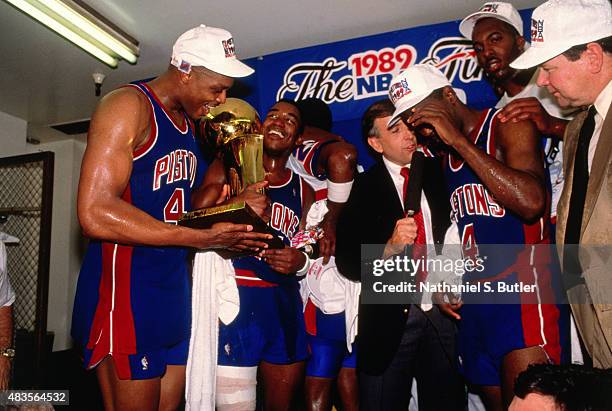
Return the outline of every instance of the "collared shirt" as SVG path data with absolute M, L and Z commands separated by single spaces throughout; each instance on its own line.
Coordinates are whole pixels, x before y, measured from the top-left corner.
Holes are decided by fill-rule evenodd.
M 590 142 L 588 156 L 588 170 L 591 171 L 593 159 L 594 157 L 598 141 L 602 131 L 604 121 L 608 113 L 609 107 L 612 101 L 612 79 L 598 96 L 595 101 L 594 104 L 596 110 L 594 131 Z
M 410 165 L 401 166 L 394 163 L 389 160 L 383 155 L 383 161 L 392 178 L 394 184 L 399 198 L 403 208 L 404 207 L 403 188 L 404 178 L 400 173 L 402 167 L 410 167 Z M 424 222 L 426 243 L 433 243 L 433 232 L 431 218 L 431 212 L 426 197 L 422 191 L 420 204 Z

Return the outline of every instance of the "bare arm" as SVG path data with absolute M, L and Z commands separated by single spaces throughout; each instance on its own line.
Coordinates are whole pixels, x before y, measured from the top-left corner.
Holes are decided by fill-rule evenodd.
M 499 123 L 494 131 L 496 138 L 496 158 L 492 157 L 469 141 L 466 137 L 451 120 L 444 107 L 434 102 L 416 110 L 408 121 L 417 127 L 422 124 L 431 124 L 444 142 L 455 149 L 482 181 L 487 188 L 504 207 L 514 212 L 527 221 L 533 221 L 543 214 L 546 201 L 546 193 L 544 182 L 543 160 L 540 158 L 539 135 L 533 123 L 528 121 Z
M 540 156 L 539 135 L 533 124 L 529 120 L 515 123 L 498 124 L 495 131 L 496 139 L 496 158 L 492 158 L 464 138 L 455 148 L 483 182 L 487 188 L 504 207 L 514 212 L 529 222 L 540 217 L 544 211 L 546 200 L 546 195 L 543 162 Z
M 12 306 L 0 307 L 0 349 L 4 349 L 13 346 L 13 329 L 12 310 Z M 7 357 L 0 355 L 0 391 L 8 389 L 10 380 L 11 368 L 11 360 Z
M 223 187 L 226 183 L 222 160 L 216 158 L 210 165 L 207 170 L 202 183 L 200 187 L 193 192 L 191 200 L 192 208 L 196 209 L 215 205 L 223 191 Z
M 327 174 L 329 180 L 335 183 L 344 183 L 352 181 L 355 175 L 357 160 L 357 150 L 353 145 L 345 142 L 337 142 L 323 147 L 317 165 L 318 171 Z M 332 201 L 328 199 L 327 204 L 328 211 L 321 224 L 326 236 L 321 241 L 321 253 L 327 262 L 330 256 L 335 255 L 336 231 L 338 217 L 345 203 L 340 203 Z
M 196 230 L 164 223 L 158 220 L 124 200 L 122 196 L 128 186 L 131 173 L 134 149 L 143 144 L 149 132 L 149 122 L 150 108 L 144 99 L 137 91 L 129 89 L 119 89 L 104 97 L 93 116 L 88 137 L 88 143 L 82 163 L 77 203 L 79 220 L 85 235 L 94 238 L 127 244 L 136 244 L 156 246 L 166 246 L 171 245 L 204 248 L 232 246 L 242 240 L 260 238 L 256 233 L 246 233 L 252 229 L 243 225 L 225 224 L 217 226 L 209 230 Z
M 264 221 L 268 221 L 269 217 L 269 208 L 270 202 L 266 195 L 261 193 L 268 183 L 265 181 L 259 182 L 246 187 L 244 191 L 235 197 L 225 199 L 222 197 L 228 193 L 223 189 L 227 184 L 225 172 L 222 160 L 217 158 L 213 162 L 208 168 L 202 184 L 192 195 L 192 208 L 210 207 L 219 204 L 231 203 L 238 201 L 245 201 Z

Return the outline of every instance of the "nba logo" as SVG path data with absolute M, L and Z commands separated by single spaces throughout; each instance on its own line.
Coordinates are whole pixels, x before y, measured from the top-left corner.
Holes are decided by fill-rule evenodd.
M 389 92 L 389 96 L 391 100 L 394 104 L 403 97 L 411 93 L 412 91 L 408 85 L 407 80 L 403 79 L 398 82 L 390 86 Z
M 190 63 L 183 60 L 181 60 L 181 62 L 178 68 L 180 71 L 187 74 L 190 73 L 191 69 L 191 65 Z
M 229 38 L 228 40 L 223 40 L 222 43 L 225 52 L 225 56 L 226 58 L 235 57 L 235 51 L 234 42 L 233 38 Z
M 148 361 L 146 356 L 143 356 L 141 360 L 142 370 L 144 371 L 148 370 Z
M 536 20 L 532 19 L 531 24 L 531 41 L 534 42 L 544 42 L 543 29 L 544 21 L 542 20 Z

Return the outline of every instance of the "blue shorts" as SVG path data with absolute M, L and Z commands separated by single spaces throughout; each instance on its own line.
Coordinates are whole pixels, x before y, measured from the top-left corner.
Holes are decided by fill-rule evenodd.
M 461 309 L 460 314 L 462 318 L 459 322 L 458 347 L 460 369 L 469 383 L 478 385 L 497 386 L 501 385 L 500 372 L 505 355 L 515 350 L 541 345 L 552 362 L 557 364 L 567 362 L 569 353 L 569 314 L 567 305 L 543 304 L 465 304 Z
M 288 364 L 305 360 L 307 356 L 307 346 L 301 298 L 296 284 L 265 287 L 238 286 L 240 301 L 240 312 L 234 321 L 228 325 L 220 324 L 219 331 L 219 342 L 218 365 L 246 367 L 257 366 L 262 360 L 274 364 Z
M 189 347 L 189 338 L 188 338 L 172 346 L 141 352 L 134 354 L 120 354 L 116 353 L 110 354 L 116 370 L 119 379 L 126 380 L 139 380 L 150 379 L 163 376 L 165 374 L 167 365 L 179 365 L 184 366 L 187 362 Z M 93 349 L 84 349 L 84 363 L 87 369 L 94 368 L 105 356 L 97 360 L 93 358 L 96 351 L 96 347 Z
M 325 314 L 315 306 L 309 302 L 305 315 L 312 315 L 314 323 L 307 318 L 308 328 L 308 346 L 310 353 L 306 368 L 306 376 L 328 378 L 336 378 L 341 368 L 356 368 L 356 345 L 352 343 L 352 352 L 349 352 L 346 346 L 345 316 L 344 312 L 336 314 Z

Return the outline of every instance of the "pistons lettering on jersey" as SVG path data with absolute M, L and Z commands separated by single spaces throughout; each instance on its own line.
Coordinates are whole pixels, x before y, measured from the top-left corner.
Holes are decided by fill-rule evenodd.
M 297 230 L 299 223 L 299 217 L 295 215 L 294 211 L 280 203 L 274 202 L 272 206 L 271 218 L 269 223 L 271 227 L 283 233 L 288 238 L 292 238 Z
M 482 184 L 464 184 L 454 190 L 450 198 L 452 211 L 456 221 L 466 215 L 479 215 L 500 218 L 505 216 L 505 208 L 496 202 L 494 198 Z
M 158 159 L 155 165 L 153 184 L 153 191 L 159 190 L 163 182 L 170 184 L 179 181 L 186 180 L 190 180 L 190 186 L 193 187 L 196 174 L 197 164 L 197 158 L 193 152 L 185 150 L 176 150 Z

